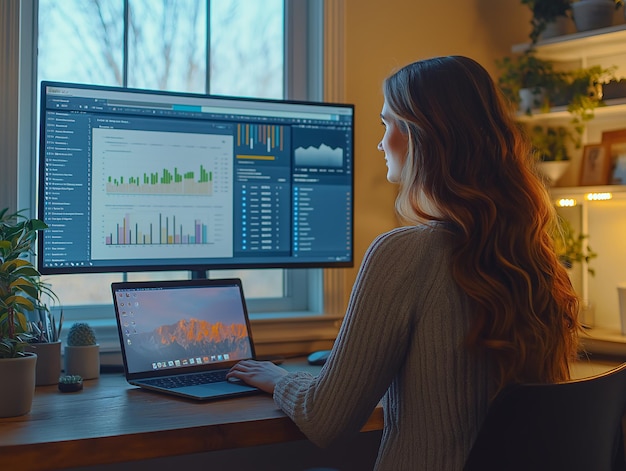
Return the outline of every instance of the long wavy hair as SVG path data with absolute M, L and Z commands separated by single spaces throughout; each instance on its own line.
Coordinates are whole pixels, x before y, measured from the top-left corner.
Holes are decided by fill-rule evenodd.
M 534 382 L 556 382 L 570 379 L 569 363 L 578 353 L 578 300 L 566 271 L 557 258 L 550 233 L 556 224 L 556 215 L 543 182 L 538 175 L 528 139 L 515 122 L 511 107 L 484 68 L 472 59 L 460 56 L 448 56 L 419 61 L 406 66 L 386 79 L 383 86 L 384 98 L 392 114 L 408 137 L 408 155 L 402 171 L 396 207 L 399 215 L 410 222 L 443 221 L 452 227 L 458 242 L 453 253 L 452 270 L 455 280 L 470 299 L 473 311 L 466 345 L 474 352 L 486 352 L 492 361 L 496 391 L 511 383 Z

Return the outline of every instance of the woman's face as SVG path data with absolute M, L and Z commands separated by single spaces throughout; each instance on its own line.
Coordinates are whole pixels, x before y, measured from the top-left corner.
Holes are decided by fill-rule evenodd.
M 382 139 L 378 145 L 378 150 L 385 152 L 385 158 L 388 169 L 387 176 L 387 180 L 392 183 L 399 183 L 402 169 L 406 160 L 408 149 L 408 135 L 401 130 L 400 126 L 391 115 L 386 103 L 384 103 L 381 114 L 382 124 L 386 128 Z

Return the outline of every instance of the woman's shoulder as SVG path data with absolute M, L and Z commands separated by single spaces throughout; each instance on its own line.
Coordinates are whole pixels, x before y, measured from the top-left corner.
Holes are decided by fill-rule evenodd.
M 453 232 L 438 223 L 424 225 L 410 226 L 393 229 L 378 236 L 372 243 L 366 252 L 361 265 L 363 276 L 372 274 L 405 278 L 415 281 L 433 278 L 433 273 L 450 265 L 449 261 L 454 245 L 454 239 Z
M 408 256 L 413 260 L 417 257 L 421 259 L 432 257 L 439 258 L 453 246 L 453 232 L 442 223 L 431 223 L 422 225 L 410 226 L 396 228 L 380 235 L 373 241 L 368 250 L 365 258 L 371 262 L 375 259 L 386 259 L 386 263 L 390 263 L 393 259 L 397 263 Z
M 399 227 L 379 235 L 372 244 L 372 246 L 391 245 L 409 245 L 420 244 L 420 245 L 432 243 L 432 244 L 449 243 L 452 239 L 453 233 L 446 223 L 435 222 L 433 223 Z

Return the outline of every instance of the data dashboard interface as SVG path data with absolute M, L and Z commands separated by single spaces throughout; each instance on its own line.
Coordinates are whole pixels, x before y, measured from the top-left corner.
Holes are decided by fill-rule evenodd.
M 353 265 L 354 135 L 354 109 L 353 105 L 239 98 L 175 93 L 43 81 L 41 88 L 38 215 L 49 227 L 39 236 L 38 267 L 43 274 L 92 272 L 268 267 L 345 266 Z

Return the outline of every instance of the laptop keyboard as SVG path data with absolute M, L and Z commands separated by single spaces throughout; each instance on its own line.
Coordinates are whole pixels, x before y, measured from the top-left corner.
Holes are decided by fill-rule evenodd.
M 213 383 L 226 381 L 226 375 L 229 370 L 219 370 L 219 371 L 192 373 L 183 375 L 143 380 L 144 384 L 160 387 L 167 389 L 173 389 L 182 387 Z

